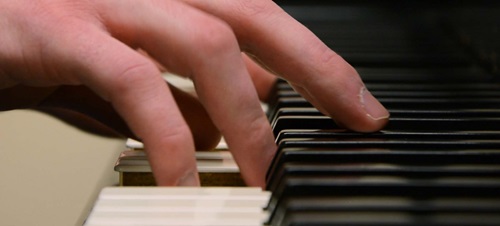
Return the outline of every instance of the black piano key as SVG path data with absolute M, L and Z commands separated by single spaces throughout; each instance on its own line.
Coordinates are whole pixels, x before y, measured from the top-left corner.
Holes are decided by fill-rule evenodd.
M 470 67 L 448 67 L 444 68 L 436 67 L 428 67 L 398 68 L 390 67 L 386 68 L 374 67 L 356 67 L 357 71 L 363 80 L 365 84 L 392 84 L 396 83 L 405 84 L 438 84 L 442 83 L 442 85 L 455 84 L 487 83 L 488 82 L 495 81 L 495 76 L 487 72 L 481 67 L 474 66 Z M 398 87 L 393 87 L 388 90 L 392 90 Z
M 385 129 L 377 132 L 369 133 L 361 133 L 349 131 L 344 129 L 334 130 L 308 130 L 292 129 L 290 130 L 283 130 L 277 135 L 276 142 L 279 144 L 282 140 L 291 139 L 338 139 L 361 140 L 389 140 L 393 139 L 416 140 L 500 140 L 500 130 L 496 131 L 435 131 L 415 131 L 393 130 L 389 130 Z
M 426 179 L 408 179 L 397 177 L 374 177 L 370 176 L 351 178 L 327 177 L 310 177 L 290 176 L 283 185 L 283 187 L 277 189 L 273 194 L 279 200 L 283 197 L 291 195 L 304 196 L 316 196 L 334 194 L 339 197 L 346 196 L 399 196 L 420 198 L 433 197 L 485 197 L 500 198 L 500 178 L 480 178 L 472 179 L 452 178 Z
M 429 109 L 431 110 L 397 109 L 390 109 L 390 113 L 391 117 L 400 118 L 492 118 L 500 116 L 500 109 L 469 109 L 447 110 L 448 109 L 441 110 L 437 110 Z M 278 117 L 285 116 L 325 116 L 315 108 L 309 107 L 295 108 L 291 108 L 279 108 L 273 115 L 275 116 L 269 121 L 274 122 Z
M 461 92 L 462 91 L 486 91 L 484 90 L 496 91 L 500 88 L 500 84 L 491 82 L 489 83 L 463 82 L 454 83 L 454 81 L 450 81 L 446 83 L 443 83 L 428 81 L 426 82 L 393 82 L 365 83 L 366 87 L 371 91 L 376 91 L 378 90 L 387 91 L 449 91 Z M 291 86 L 285 82 L 278 83 L 278 90 L 289 91 L 294 89 Z
M 472 198 L 467 197 L 454 199 L 446 198 L 422 199 L 416 199 L 401 197 L 358 197 L 354 196 L 349 198 L 343 197 L 336 197 L 334 194 L 320 198 L 316 197 L 290 197 L 282 201 L 287 207 L 293 211 L 304 211 L 319 210 L 344 212 L 357 211 L 398 212 L 410 212 L 421 213 L 441 211 L 451 213 L 463 212 L 486 213 L 496 213 L 500 212 L 500 199 Z
M 500 88 L 500 84 L 496 83 L 455 83 L 451 82 L 445 83 L 433 82 L 435 83 L 374 83 L 369 83 L 365 84 L 370 91 L 382 90 L 401 91 L 453 91 L 458 93 L 464 91 L 482 91 L 487 90 L 496 91 Z
M 271 223 L 270 225 L 274 226 L 278 225 L 283 226 L 371 226 L 422 226 L 420 225 L 432 226 L 496 226 L 500 220 L 498 213 L 473 213 L 467 212 L 463 213 L 459 212 L 450 213 L 445 212 L 441 212 L 429 214 L 399 212 L 384 212 L 378 211 L 364 212 L 354 211 L 350 212 L 320 211 L 316 210 L 314 211 L 291 211 L 286 214 L 279 223 Z
M 445 148 L 441 145 L 430 144 L 426 148 L 421 149 L 408 145 L 401 145 L 401 149 L 393 148 L 363 148 L 356 145 L 351 145 L 351 147 L 334 146 L 324 147 L 317 147 L 313 145 L 306 147 L 283 147 L 278 151 L 268 172 L 267 176 L 268 190 L 275 186 L 284 171 L 284 165 L 288 163 L 299 162 L 309 163 L 312 162 L 320 164 L 336 164 L 340 165 L 351 164 L 362 166 L 364 165 L 377 164 L 404 165 L 413 166 L 441 166 L 464 165 L 500 165 L 500 151 L 498 151 L 498 142 L 496 148 L 490 144 L 486 148 L 482 145 L 468 145 L 469 149 L 465 146 Z
M 427 200 L 435 198 L 485 198 L 500 199 L 500 178 L 477 178 L 473 179 L 465 178 L 414 179 L 410 179 L 395 177 L 376 177 L 368 176 L 352 178 L 326 177 L 311 177 L 289 176 L 285 181 L 281 187 L 274 191 L 268 209 L 274 213 L 284 201 L 289 197 L 322 197 L 334 195 L 338 197 L 402 197 L 420 200 Z M 326 212 L 332 214 L 337 212 Z M 476 217 L 482 214 L 475 214 Z M 376 221 L 377 217 L 372 219 Z
M 444 97 L 426 98 L 395 98 L 397 97 L 391 98 L 377 98 L 387 108 L 416 109 L 465 109 L 477 109 L 500 108 L 500 102 L 498 97 L 486 97 L 482 98 L 464 97 L 448 98 Z
M 371 94 L 378 98 L 402 97 L 409 98 L 423 98 L 436 97 L 447 98 L 445 97 L 462 98 L 469 97 L 474 98 L 481 97 L 490 98 L 494 97 L 499 98 L 500 96 L 500 90 L 469 90 L 453 91 L 439 90 L 423 91 L 419 90 L 399 91 L 376 90 L 371 92 Z M 280 97 L 300 97 L 300 94 L 294 91 L 286 90 L 284 91 L 278 91 L 277 94 Z
M 492 130 L 494 131 L 500 128 L 500 117 L 492 118 L 469 118 L 465 117 L 447 118 L 401 118 L 391 117 L 384 129 L 392 130 L 428 131 L 430 130 L 441 131 L 475 131 Z M 271 125 L 276 137 L 280 131 L 288 129 L 318 129 L 331 130 L 340 129 L 340 127 L 330 118 L 326 116 L 280 116 Z
M 388 109 L 394 108 L 403 109 L 465 109 L 469 108 L 476 109 L 500 108 L 500 104 L 499 97 L 483 97 L 479 98 L 469 97 L 460 97 L 448 98 L 444 97 L 426 98 L 393 97 L 392 97 L 384 97 L 380 98 L 376 98 Z M 308 101 L 301 97 L 283 97 L 278 100 L 277 104 L 277 108 L 294 107 L 313 107 Z
M 289 108 L 282 108 L 278 109 L 272 114 L 272 118 L 269 118 L 269 121 L 272 122 L 276 121 L 278 117 L 285 116 L 324 116 L 320 111 L 315 108 L 311 107 L 291 107 Z
M 445 139 L 423 140 L 395 139 L 368 139 L 364 140 L 346 139 L 284 139 L 278 144 L 280 148 L 291 147 L 325 147 L 348 148 L 353 148 L 364 149 L 369 148 L 390 150 L 391 149 L 399 149 L 407 147 L 414 149 L 418 149 L 422 150 L 434 148 L 437 149 L 447 149 L 468 148 L 487 148 L 491 149 L 500 147 L 500 140 L 451 140 Z
M 341 127 L 334 123 L 332 119 L 326 116 L 281 116 L 271 123 L 273 131 L 276 138 L 280 131 L 288 129 L 340 129 Z
M 320 176 L 335 176 L 341 178 L 354 178 L 366 176 L 385 176 L 398 177 L 410 179 L 418 179 L 449 178 L 476 178 L 485 177 L 487 178 L 500 177 L 500 166 L 491 163 L 471 162 L 447 164 L 437 165 L 419 165 L 415 163 L 382 161 L 378 162 L 374 161 L 368 162 L 347 161 L 339 162 L 334 161 L 330 162 L 319 160 L 316 161 L 311 160 L 307 161 L 288 161 L 277 167 L 269 181 L 267 189 L 273 191 L 277 189 L 283 181 L 286 176 L 309 176 L 313 177 Z
M 274 217 L 270 225 L 296 225 L 302 222 L 312 223 L 305 216 L 309 217 L 320 214 L 329 214 L 328 221 L 329 225 L 337 223 L 342 225 L 351 224 L 359 225 L 359 220 L 365 221 L 365 219 L 352 219 L 354 213 L 356 216 L 371 215 L 370 222 L 363 222 L 375 225 L 380 225 L 390 223 L 386 217 L 391 216 L 393 224 L 416 225 L 415 218 L 425 218 L 426 225 L 432 222 L 437 225 L 438 219 L 448 215 L 455 215 L 454 221 L 439 221 L 440 224 L 465 223 L 457 221 L 457 217 L 467 221 L 467 225 L 483 225 L 484 221 L 478 220 L 478 215 L 486 216 L 494 219 L 500 211 L 499 199 L 471 198 L 461 198 L 449 199 L 445 198 L 425 199 L 415 199 L 404 197 L 336 197 L 333 195 L 324 197 L 288 197 L 282 201 L 280 205 L 276 210 L 276 215 L 280 217 Z M 406 220 L 402 221 L 396 216 L 405 216 Z M 473 222 L 464 218 L 474 218 Z M 417 223 L 422 225 L 422 220 Z
M 465 111 L 469 110 L 476 111 L 483 110 L 500 109 L 500 97 L 452 97 L 454 98 L 446 97 L 440 97 L 438 96 L 434 98 L 430 97 L 422 98 L 396 97 L 388 97 L 378 98 L 379 101 L 390 111 L 394 109 L 403 110 L 446 110 Z M 271 119 L 276 118 L 276 114 L 279 109 L 286 108 L 309 108 L 313 107 L 308 101 L 301 97 L 281 97 L 270 108 L 270 112 L 267 116 Z
M 353 65 L 356 66 L 414 66 L 457 66 L 470 65 L 472 64 L 465 54 L 454 52 L 443 53 L 435 52 L 416 51 L 410 47 L 404 46 L 393 46 L 394 50 L 398 48 L 403 51 L 378 51 L 375 49 L 366 46 L 363 51 L 358 51 L 351 49 L 349 45 L 336 45 L 332 44 L 339 41 L 335 40 L 331 40 L 325 44 L 327 44 L 337 52 L 345 59 Z M 382 49 L 386 46 L 381 46 L 376 49 Z M 432 48 L 429 45 L 428 48 Z

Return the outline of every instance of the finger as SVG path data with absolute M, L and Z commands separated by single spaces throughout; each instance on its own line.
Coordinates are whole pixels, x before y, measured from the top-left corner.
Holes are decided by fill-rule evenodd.
M 60 53 L 59 57 L 65 57 L 76 62 L 71 62 L 74 66 L 73 70 L 84 85 L 88 86 L 102 98 L 110 102 L 134 133 L 144 142 L 147 153 L 156 181 L 158 185 L 199 185 L 194 155 L 193 139 L 190 131 L 156 65 L 146 58 L 122 43 L 110 37 L 107 33 L 103 32 L 99 28 L 83 24 L 79 24 L 77 32 L 70 32 L 65 36 L 60 38 L 57 49 Z
M 380 129 L 386 123 L 389 116 L 388 112 L 370 93 L 365 87 L 358 74 L 346 61 L 323 43 L 311 32 L 288 15 L 274 3 L 268 0 L 240 1 L 218 1 L 216 5 L 212 1 L 194 0 L 183 0 L 194 6 L 218 16 L 228 22 L 235 32 L 244 51 L 250 52 L 266 63 L 276 73 L 308 92 L 310 100 L 323 108 L 334 118 L 341 123 L 352 129 L 366 132 Z
M 277 77 L 256 62 L 257 59 L 253 59 L 247 54 L 243 53 L 242 55 L 248 71 L 252 79 L 255 88 L 261 101 L 268 101 L 270 93 L 274 84 L 276 83 Z
M 211 16 L 176 1 L 147 1 L 139 6 L 136 1 L 120 1 L 119 8 L 113 7 L 104 17 L 107 22 L 112 34 L 129 43 L 137 45 L 175 73 L 188 76 L 192 78 L 200 100 L 206 108 L 210 116 L 225 138 L 242 172 L 245 181 L 250 185 L 263 186 L 265 173 L 276 148 L 269 124 L 262 110 L 254 87 L 243 62 L 237 41 L 229 27 L 223 22 Z M 131 2 L 135 4 L 126 4 Z

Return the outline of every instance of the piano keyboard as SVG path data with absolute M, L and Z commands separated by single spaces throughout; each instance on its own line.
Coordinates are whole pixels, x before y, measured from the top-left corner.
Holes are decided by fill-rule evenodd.
M 340 5 L 326 1 L 312 1 L 316 4 L 285 0 L 284 8 L 313 31 L 328 45 L 356 67 L 372 94 L 386 106 L 391 114 L 390 122 L 382 131 L 365 134 L 345 130 L 323 115 L 294 91 L 285 81 L 279 81 L 269 102 L 268 115 L 279 149 L 268 171 L 266 192 L 256 192 L 270 196 L 263 200 L 265 213 L 258 213 L 251 225 L 294 226 L 369 225 L 500 225 L 500 82 L 498 78 L 500 44 L 500 5 L 482 0 L 477 4 L 469 1 L 437 3 L 430 1 L 350 1 L 334 1 Z M 96 217 L 104 216 L 99 199 L 86 225 L 192 225 L 178 221 L 155 223 L 149 218 L 166 218 L 172 215 L 166 206 L 164 213 L 142 214 L 141 210 L 129 208 L 127 214 L 109 214 L 120 219 L 115 221 Z M 132 197 L 168 190 L 173 188 L 112 188 L 104 190 L 101 199 L 109 191 L 130 191 Z M 147 206 L 170 205 L 166 198 L 155 198 L 159 203 L 143 203 Z M 179 214 L 179 219 L 187 218 L 193 222 L 198 218 L 184 217 L 198 214 Z M 129 200 L 124 194 L 117 199 Z M 139 223 L 134 217 L 145 219 Z M 212 206 L 205 209 L 212 212 Z

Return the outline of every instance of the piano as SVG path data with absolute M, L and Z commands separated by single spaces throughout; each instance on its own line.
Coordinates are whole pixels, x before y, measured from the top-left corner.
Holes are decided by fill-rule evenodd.
M 277 2 L 288 12 L 310 29 L 358 70 L 367 87 L 390 111 L 391 117 L 387 126 L 378 132 L 364 134 L 345 130 L 323 115 L 297 93 L 283 80 L 278 81 L 269 102 L 268 115 L 279 149 L 268 172 L 266 191 L 243 187 L 208 187 L 185 195 L 176 188 L 121 187 L 104 189 L 86 223 L 87 226 L 104 225 L 271 225 L 275 226 L 386 225 L 394 226 L 433 225 L 500 225 L 500 77 L 500 1 L 396 1 L 342 0 L 320 1 L 283 0 Z M 207 199 L 219 200 L 231 193 L 244 200 L 261 200 L 244 216 L 227 200 L 228 206 L 200 201 Z M 175 199 L 198 200 L 188 212 L 181 204 L 171 204 Z M 206 215 L 214 209 L 223 210 L 214 214 L 222 221 Z M 216 198 L 201 198 L 196 195 L 216 193 Z M 176 205 L 181 213 L 171 214 Z M 185 217 L 188 223 L 174 221 Z M 116 201 L 115 206 L 110 207 L 110 199 Z M 165 220 L 173 215 L 174 222 Z M 125 203 L 137 203 L 134 208 Z

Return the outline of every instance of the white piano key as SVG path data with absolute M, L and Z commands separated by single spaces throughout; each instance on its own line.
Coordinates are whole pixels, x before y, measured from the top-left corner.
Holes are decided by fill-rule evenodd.
M 90 215 L 86 222 L 85 226 L 107 225 L 111 226 L 138 225 L 152 225 L 216 225 L 221 226 L 228 225 L 239 226 L 262 225 L 268 218 L 268 213 L 263 210 L 270 198 L 270 193 L 259 188 L 245 187 L 149 187 L 111 187 L 103 189 Z
M 165 72 L 164 74 L 163 72 L 163 77 L 166 81 L 180 89 L 188 93 L 190 93 L 194 95 L 196 95 L 196 90 L 195 90 L 193 81 L 191 79 L 177 75 L 171 73 Z
M 117 202 L 120 204 L 118 205 L 109 201 L 100 201 L 98 205 L 95 207 L 95 211 L 102 212 L 194 212 L 202 210 L 206 212 L 216 212 L 245 213 L 262 213 L 261 202 L 241 202 L 231 201 L 227 204 L 207 202 L 193 202 L 188 200 L 178 201 L 171 201 L 165 202 L 165 200 L 159 200 L 160 204 L 151 203 L 147 204 L 128 201 L 124 202 Z
M 197 152 L 196 155 L 198 171 L 203 173 L 204 172 L 216 172 L 237 173 L 240 171 L 236 163 L 231 154 L 227 151 L 211 151 L 209 152 Z M 145 153 L 144 151 L 123 151 L 115 165 L 115 170 L 119 172 L 151 172 L 151 169 Z
M 269 191 L 263 191 L 259 188 L 253 187 L 205 187 L 201 188 L 197 187 L 111 187 L 103 189 L 98 199 L 143 199 L 166 200 L 200 199 L 221 199 L 223 198 L 237 200 L 260 200 L 265 201 L 269 199 L 270 195 Z
M 144 149 L 144 146 L 142 142 L 129 138 L 126 141 L 125 146 L 130 149 Z
M 144 146 L 142 142 L 129 138 L 126 141 L 125 146 L 130 149 L 139 150 L 144 149 Z M 215 150 L 228 150 L 228 146 L 223 137 L 220 142 L 218 144 L 214 149 Z
M 98 212 L 92 213 L 91 218 L 88 219 L 85 226 L 96 225 L 174 225 L 235 225 L 233 226 L 242 225 L 262 225 L 265 218 L 264 213 L 226 213 L 222 212 L 218 213 L 210 212 L 199 212 L 178 213 L 180 212 Z
M 181 208 L 188 210 L 200 207 L 209 207 L 208 211 L 217 211 L 221 209 L 227 209 L 231 212 L 254 211 L 258 210 L 258 212 L 267 205 L 262 200 L 258 199 L 249 200 L 229 199 L 177 199 L 165 201 L 164 199 L 159 200 L 145 199 L 103 199 L 98 201 L 96 208 L 100 211 L 147 211 L 169 211 L 173 207 L 177 211 Z
M 197 159 L 210 160 L 216 160 L 233 159 L 232 154 L 228 151 L 209 151 L 205 152 L 199 151 L 201 152 L 196 152 L 195 155 Z M 141 160 L 146 159 L 146 153 L 143 151 L 125 151 L 119 156 L 125 159 Z
M 136 218 L 132 219 L 114 218 L 103 218 L 99 219 L 93 219 L 84 226 L 165 226 L 169 225 L 178 226 L 262 226 L 264 223 L 251 219 L 201 219 L 197 218 L 183 219 L 175 218 L 171 219 L 167 218 L 154 219 L 150 218 Z

